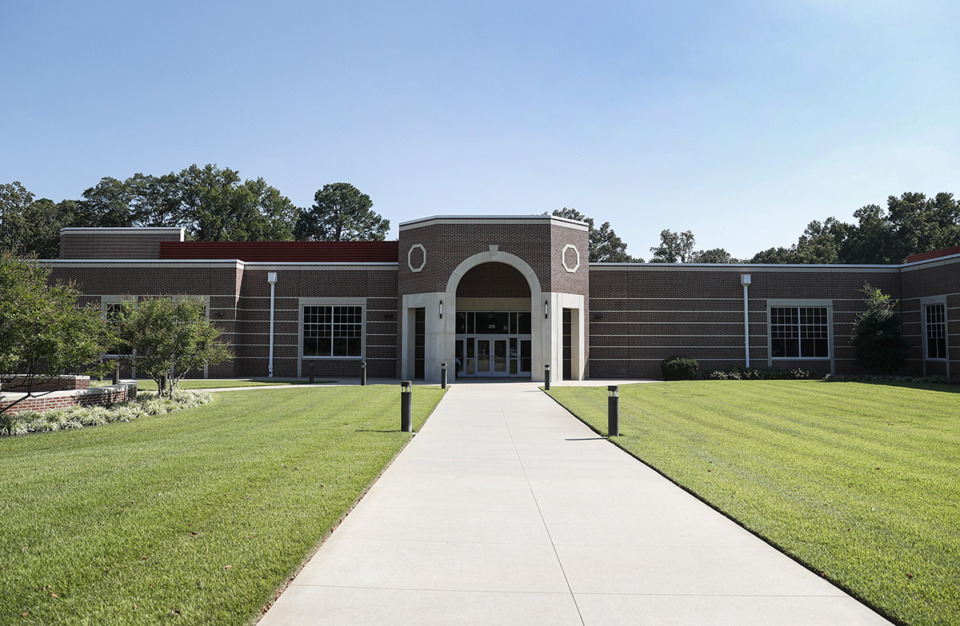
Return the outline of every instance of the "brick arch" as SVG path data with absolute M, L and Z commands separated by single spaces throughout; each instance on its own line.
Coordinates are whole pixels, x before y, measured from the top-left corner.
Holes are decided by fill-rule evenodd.
M 517 269 L 504 263 L 492 262 L 478 265 L 465 272 L 457 287 L 457 298 L 464 297 L 481 298 L 490 296 L 491 286 L 495 286 L 496 292 L 496 297 L 515 298 L 530 298 L 530 286 L 525 276 Z
M 486 263 L 501 263 L 512 267 L 520 272 L 526 280 L 529 286 L 532 303 L 538 302 L 542 295 L 541 284 L 533 268 L 522 259 L 509 253 L 491 250 L 486 252 L 476 254 L 464 260 L 454 269 L 449 278 L 446 289 L 446 296 L 448 300 L 455 299 L 460 282 L 471 269 Z

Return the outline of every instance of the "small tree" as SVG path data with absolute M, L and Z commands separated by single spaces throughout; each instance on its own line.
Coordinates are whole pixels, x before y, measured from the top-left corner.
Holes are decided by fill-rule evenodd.
M 886 374 L 901 370 L 905 363 L 909 347 L 902 335 L 901 320 L 894 310 L 899 302 L 866 282 L 861 290 L 865 297 L 864 301 L 867 306 L 866 311 L 858 315 L 855 322 L 851 344 L 854 348 L 855 362 L 866 370 Z
M 107 332 L 98 307 L 78 305 L 78 291 L 70 285 L 48 283 L 49 270 L 35 261 L 17 259 L 5 254 L 0 256 L 0 386 L 16 380 L 27 394 L 14 402 L 7 402 L 0 397 L 0 415 L 24 399 L 43 394 L 36 391 L 39 386 L 64 373 L 88 373 L 99 366 L 98 358 L 108 343 Z
M 219 341 L 219 330 L 205 317 L 205 304 L 202 299 L 193 297 L 158 297 L 143 300 L 138 303 L 131 300 L 122 302 L 117 322 L 119 340 L 129 353 L 120 357 L 134 366 L 138 374 L 144 374 L 157 382 L 159 396 L 165 393 L 163 382 L 165 377 L 170 383 L 170 391 L 179 384 L 179 380 L 191 371 L 209 364 L 217 364 L 231 357 L 226 345 Z

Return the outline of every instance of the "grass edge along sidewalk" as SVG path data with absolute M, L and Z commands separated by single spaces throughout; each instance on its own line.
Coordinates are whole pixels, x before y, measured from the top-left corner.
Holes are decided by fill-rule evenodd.
M 154 623 L 175 617 L 179 623 L 235 624 L 253 620 L 411 438 L 399 430 L 399 390 L 395 385 L 364 387 L 304 388 L 280 394 L 256 391 L 218 392 L 216 401 L 196 409 L 124 423 L 0 440 L 0 579 L 0 623 Z M 438 387 L 417 387 L 414 392 L 414 428 L 418 430 L 443 395 Z
M 620 436 L 611 441 L 893 621 L 911 624 L 945 624 L 960 622 L 960 430 L 959 387 L 943 385 L 900 385 L 810 381 L 695 381 L 620 387 Z M 606 388 L 556 387 L 548 393 L 598 433 L 607 434 Z

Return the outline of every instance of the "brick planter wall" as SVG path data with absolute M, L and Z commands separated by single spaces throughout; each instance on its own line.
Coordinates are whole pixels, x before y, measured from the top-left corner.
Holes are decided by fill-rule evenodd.
M 39 396 L 26 398 L 5 412 L 9 414 L 15 414 L 30 411 L 44 411 L 75 406 L 102 405 L 121 403 L 134 399 L 138 389 L 136 381 L 124 381 L 117 385 L 64 391 L 55 391 Z M 24 394 L 5 393 L 0 400 L 0 406 L 7 406 Z
M 39 392 L 86 389 L 90 388 L 90 376 L 63 375 L 39 384 L 34 384 L 33 391 Z M 8 382 L 4 383 L 0 387 L 3 391 L 12 392 L 27 392 L 27 380 L 25 376 L 17 375 L 13 379 Z

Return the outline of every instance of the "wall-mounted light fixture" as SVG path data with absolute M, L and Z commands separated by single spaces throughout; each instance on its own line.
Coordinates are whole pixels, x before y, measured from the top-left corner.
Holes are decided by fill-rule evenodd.
M 545 319 L 549 317 L 549 301 L 545 301 L 544 304 L 544 311 Z
M 267 280 L 269 284 L 273 285 L 277 283 L 277 272 L 268 272 Z
M 603 319 L 603 315 L 600 313 L 593 313 L 592 315 L 592 319 L 597 320 Z
M 442 299 L 439 303 L 439 318 L 442 319 L 444 310 L 443 302 Z

